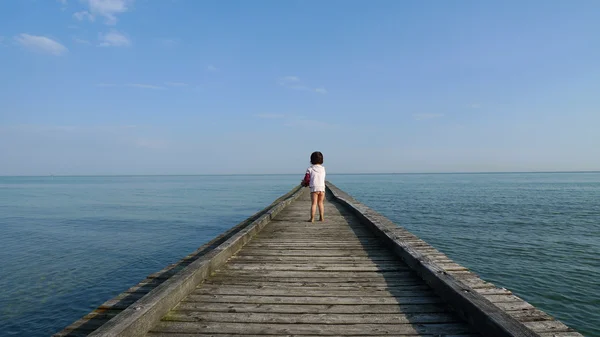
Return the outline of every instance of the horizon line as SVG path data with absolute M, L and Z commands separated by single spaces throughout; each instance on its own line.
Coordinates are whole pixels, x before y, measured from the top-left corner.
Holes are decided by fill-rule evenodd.
M 264 176 L 303 175 L 298 173 L 218 173 L 211 173 L 207 174 L 58 174 L 36 175 L 0 175 L 0 177 L 84 177 L 163 177 L 204 176 Z M 600 170 L 577 170 L 575 171 L 470 171 L 448 172 L 382 172 L 360 173 L 328 173 L 328 175 L 433 175 L 456 174 L 541 174 L 564 173 L 600 173 Z

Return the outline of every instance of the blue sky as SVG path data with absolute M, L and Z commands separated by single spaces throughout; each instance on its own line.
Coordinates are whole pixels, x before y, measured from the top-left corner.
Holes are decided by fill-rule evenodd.
M 302 173 L 313 150 L 322 150 L 329 173 L 600 170 L 600 1 L 344 1 L 46 0 L 4 0 L 0 6 L 0 175 L 89 174 L 155 174 Z

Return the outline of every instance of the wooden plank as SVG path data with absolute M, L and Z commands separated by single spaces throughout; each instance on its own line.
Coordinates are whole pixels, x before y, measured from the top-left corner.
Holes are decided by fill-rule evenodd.
M 389 291 L 414 289 L 429 290 L 430 288 L 420 280 L 392 285 L 381 283 L 366 284 L 336 283 L 290 283 L 268 282 L 238 281 L 234 280 L 226 280 L 222 282 L 207 282 L 197 286 L 200 288 L 232 288 L 239 287 L 253 289 L 280 289 L 289 290 L 292 294 L 294 291 L 327 289 L 331 291 L 359 291 L 370 290 L 374 291 L 391 290 Z
M 319 265 L 283 264 L 251 264 L 231 263 L 227 265 L 227 270 L 254 271 L 262 272 L 263 271 L 301 271 L 314 272 L 318 271 L 325 272 L 378 272 L 409 271 L 410 269 L 406 266 L 390 264 L 386 265 L 362 265 L 358 264 L 348 265 Z
M 292 250 L 282 249 L 254 249 L 249 247 L 238 253 L 239 256 L 254 255 L 288 256 L 324 257 L 329 256 L 338 256 L 355 257 L 372 256 L 376 257 L 383 256 L 392 256 L 389 251 L 384 250 L 370 251 L 366 251 L 363 249 L 335 249 L 319 250 L 319 251 L 308 249 L 296 249 Z
M 229 286 L 240 285 L 289 288 L 296 287 L 317 287 L 340 288 L 344 287 L 349 288 L 364 288 L 373 287 L 388 288 L 401 287 L 409 285 L 423 285 L 422 280 L 416 277 L 406 278 L 399 280 L 390 281 L 380 280 L 369 280 L 362 282 L 357 282 L 353 279 L 346 282 L 342 280 L 334 280 L 328 279 L 316 280 L 312 279 L 310 280 L 293 278 L 291 279 L 274 279 L 253 277 L 239 278 L 235 278 L 213 277 L 202 284 L 209 284 Z
M 151 330 L 155 332 L 195 333 L 236 334 L 261 334 L 265 335 L 282 334 L 286 334 L 293 335 L 297 334 L 318 335 L 337 336 L 344 335 L 372 335 L 425 334 L 468 333 L 473 331 L 462 323 L 419 324 L 391 324 L 387 325 L 375 324 L 349 324 L 339 325 L 317 324 L 295 324 L 233 323 L 205 322 L 169 322 L 161 321 Z
M 288 277 L 313 278 L 376 278 L 389 279 L 400 278 L 406 275 L 413 275 L 413 271 L 394 271 L 386 272 L 388 271 L 376 272 L 372 271 L 340 272 L 312 271 L 274 271 L 269 270 L 265 271 L 261 271 L 260 273 L 262 277 L 271 277 L 276 278 L 281 277 L 290 278 Z M 238 270 L 223 270 L 223 274 L 231 277 L 246 276 L 255 276 L 257 272 Z
M 543 321 L 547 321 L 554 320 L 554 318 L 542 311 L 538 309 L 528 309 L 530 310 L 508 311 L 509 314 L 517 319 L 522 322 Z
M 239 274 L 233 275 L 221 274 L 217 274 L 209 280 L 213 282 L 221 282 L 235 279 L 246 282 L 252 281 L 261 282 L 273 282 L 286 283 L 284 282 L 309 284 L 322 283 L 357 284 L 385 284 L 392 285 L 401 283 L 405 280 L 413 280 L 416 276 L 413 274 L 407 273 L 405 277 L 389 278 L 389 279 L 382 276 L 368 276 L 355 275 L 347 277 L 345 276 L 322 276 L 318 277 L 312 276 L 282 276 L 276 277 L 272 276 L 266 276 L 251 274 Z
M 350 305 L 373 304 L 427 304 L 444 303 L 440 298 L 430 293 L 419 296 L 393 297 L 339 297 L 331 296 L 311 297 L 307 296 L 303 297 L 285 296 L 265 296 L 261 297 L 255 296 L 227 295 L 197 295 L 193 293 L 186 297 L 185 301 L 193 302 L 216 303 L 243 303 L 266 304 L 324 304 L 328 305 L 343 304 Z
M 316 264 L 343 264 L 366 263 L 373 263 L 371 264 L 396 262 L 401 263 L 397 257 L 391 256 L 358 257 L 352 256 L 324 256 L 310 257 L 310 258 L 303 256 L 279 256 L 267 255 L 263 256 L 259 255 L 238 255 L 229 260 L 232 262 L 255 263 L 292 263 L 310 261 Z
M 259 243 L 255 242 L 248 244 L 247 249 L 259 249 L 264 248 L 278 250 L 276 249 L 295 250 L 348 250 L 361 250 L 369 252 L 387 252 L 387 250 L 378 244 L 356 244 L 344 243 L 334 244 L 324 243 L 326 244 L 316 243 L 285 244 L 275 243 Z
M 550 321 L 527 321 L 523 323 L 527 327 L 538 333 L 543 333 L 564 332 L 573 332 L 575 331 L 564 324 L 555 320 Z
M 183 310 L 185 311 L 173 311 L 164 317 L 162 321 L 195 322 L 217 322 L 250 323 L 287 324 L 414 324 L 437 323 L 455 323 L 460 321 L 455 315 L 447 313 L 420 313 L 407 315 L 378 313 L 370 314 L 328 314 L 324 313 L 312 314 L 294 314 L 294 315 L 278 313 L 247 313 L 201 312 Z
M 262 313 L 276 313 L 296 315 L 297 314 L 393 314 L 398 315 L 420 313 L 442 313 L 450 311 L 444 303 L 426 304 L 400 304 L 382 305 L 378 304 L 364 305 L 353 305 L 309 304 L 300 305 L 280 304 L 224 303 L 209 303 L 182 301 L 174 310 L 181 311 L 216 312 Z
M 237 334 L 233 335 L 216 334 L 208 333 L 195 333 L 192 335 L 185 333 L 161 332 L 152 331 L 148 333 L 148 336 L 155 337 L 213 337 L 220 336 L 218 337 L 233 336 L 256 337 L 263 337 L 266 335 L 262 334 L 258 335 L 248 334 L 241 335 Z M 418 336 L 429 337 L 472 337 L 479 336 L 478 334 L 470 333 L 466 333 L 462 334 L 443 334 L 427 335 L 421 334 Z M 270 337 L 314 337 L 317 335 L 302 335 L 296 334 L 292 335 L 288 334 L 276 334 L 274 335 L 267 335 Z M 387 337 L 390 335 L 352 335 L 355 337 Z M 403 334 L 398 334 L 398 333 L 393 336 L 406 337 L 411 336 L 415 336 L 415 333 Z M 570 337 L 572 336 L 567 336 L 557 335 L 557 337 Z M 577 337 L 582 337 L 581 335 L 577 335 Z M 72 336 L 75 337 L 80 337 L 78 336 Z
M 193 292 L 194 295 L 220 295 L 253 296 L 275 296 L 298 297 L 330 297 L 334 296 L 339 297 L 412 297 L 435 296 L 426 285 L 410 286 L 396 289 L 382 290 L 375 290 L 366 288 L 355 290 L 324 288 L 313 288 L 305 287 L 283 289 L 279 288 L 227 286 L 228 287 L 216 286 L 218 287 L 203 285 Z

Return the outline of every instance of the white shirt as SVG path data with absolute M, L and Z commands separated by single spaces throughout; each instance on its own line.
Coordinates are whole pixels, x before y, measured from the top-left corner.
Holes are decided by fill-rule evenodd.
M 310 174 L 310 182 L 309 186 L 311 192 L 325 191 L 325 181 L 326 173 L 325 169 L 322 165 L 318 164 L 316 165 L 312 165 L 308 168 L 306 172 Z

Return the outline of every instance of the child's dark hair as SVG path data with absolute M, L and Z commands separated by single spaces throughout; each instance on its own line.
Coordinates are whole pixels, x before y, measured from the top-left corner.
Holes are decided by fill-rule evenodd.
M 321 152 L 317 151 L 311 154 L 310 160 L 313 165 L 319 164 L 323 164 L 324 158 L 323 160 L 323 155 Z

